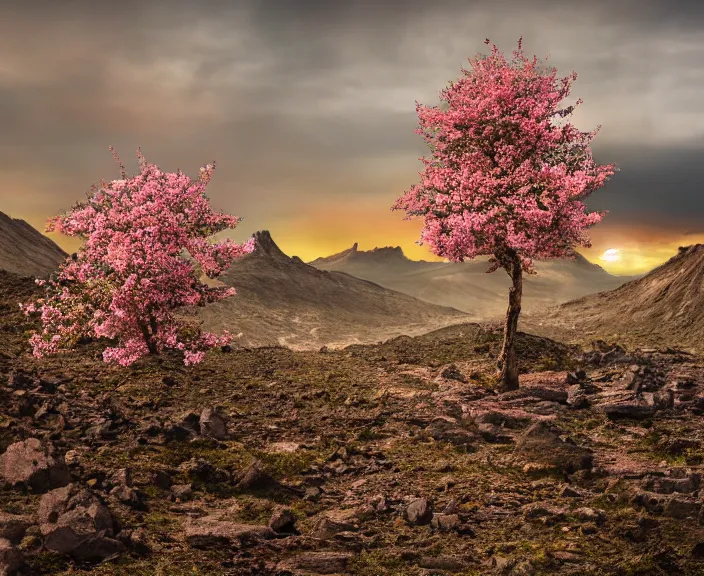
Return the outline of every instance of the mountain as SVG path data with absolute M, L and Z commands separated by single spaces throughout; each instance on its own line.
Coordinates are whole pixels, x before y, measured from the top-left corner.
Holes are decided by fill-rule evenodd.
M 697 244 L 692 246 L 680 247 L 678 253 L 669 260 L 642 277 L 626 283 L 616 289 L 586 296 L 562 304 L 546 311 L 541 318 L 531 321 L 531 330 L 535 329 L 537 333 L 546 333 L 577 341 L 581 335 L 603 338 L 617 338 L 626 343 L 660 346 L 665 342 L 670 345 L 681 345 L 704 350 L 704 244 Z
M 508 292 L 511 282 L 507 274 L 501 269 L 487 275 L 488 257 L 482 257 L 462 263 L 453 263 L 414 261 L 407 258 L 400 247 L 375 248 L 369 251 L 359 251 L 356 243 L 352 248 L 331 256 L 314 260 L 309 264 L 321 270 L 344 272 L 430 303 L 456 308 L 472 315 L 475 321 L 504 316 L 507 306 Z M 604 269 L 578 254 L 576 260 L 536 260 L 535 265 L 538 275 L 524 275 L 523 300 L 523 309 L 532 312 L 591 293 L 616 288 L 634 277 L 619 277 L 608 274 Z
M 226 328 L 234 334 L 241 332 L 240 344 L 245 346 L 286 345 L 294 349 L 328 346 L 340 346 L 352 343 L 371 343 L 404 334 L 412 336 L 455 323 L 468 321 L 467 315 L 455 309 L 427 303 L 344 273 L 320 270 L 282 252 L 266 230 L 254 234 L 256 247 L 254 252 L 237 261 L 219 277 L 220 283 L 237 288 L 237 296 L 194 310 L 203 322 L 203 328 L 219 332 Z
M 46 277 L 56 270 L 68 255 L 56 244 L 23 220 L 12 218 L 0 211 L 0 269 L 24 276 Z

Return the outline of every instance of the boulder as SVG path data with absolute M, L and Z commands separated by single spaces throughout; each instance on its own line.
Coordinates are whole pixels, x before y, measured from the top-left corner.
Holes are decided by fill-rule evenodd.
M 207 548 L 232 545 L 246 541 L 271 538 L 275 537 L 275 532 L 267 526 L 242 524 L 222 519 L 220 516 L 208 516 L 200 518 L 188 520 L 185 527 L 185 537 L 189 545 L 196 548 Z
M 570 474 L 582 469 L 591 469 L 593 462 L 593 456 L 590 450 L 579 446 L 568 440 L 563 440 L 555 429 L 548 422 L 540 421 L 529 427 L 519 439 L 515 450 L 516 454 L 532 463 L 535 463 L 552 466 L 563 472 Z
M 45 539 L 44 545 L 48 550 L 69 555 L 78 560 L 103 560 L 114 557 L 125 551 L 124 545 L 115 538 L 115 524 L 111 513 L 98 497 L 88 490 L 75 484 L 71 484 L 48 492 L 41 498 L 37 517 L 41 532 Z
M 63 458 L 55 453 L 52 447 L 35 438 L 30 439 L 10 445 L 0 457 L 0 477 L 13 486 L 22 485 L 35 492 L 42 493 L 54 488 L 65 486 L 71 481 L 70 473 Z

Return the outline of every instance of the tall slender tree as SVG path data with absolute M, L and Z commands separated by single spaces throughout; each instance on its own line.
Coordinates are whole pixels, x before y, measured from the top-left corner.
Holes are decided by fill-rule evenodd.
M 509 63 L 495 44 L 491 44 L 491 54 L 469 59 L 471 70 L 462 69 L 463 76 L 440 92 L 442 107 L 415 106 L 420 120 L 416 134 L 423 135 L 432 152 L 432 158 L 421 158 L 425 168 L 419 182 L 398 198 L 391 210 L 406 210 L 406 219 L 421 216 L 424 222 L 419 245 L 427 243 L 433 253 L 455 262 L 490 254 L 488 274 L 502 267 L 511 279 L 502 350 L 497 361 L 497 385 L 502 390 L 517 389 L 519 384 L 515 339 L 521 306 L 523 272 L 534 275 L 533 258 L 576 258 L 574 244 L 591 247 L 586 229 L 601 221 L 606 212 L 587 212 L 583 199 L 604 185 L 617 169 L 615 165 L 596 165 L 589 144 L 599 130 L 582 132 L 568 122 L 560 125 L 559 120 L 568 117 L 583 100 L 563 108 L 558 108 L 577 76 L 574 72 L 562 79 L 556 79 L 556 68 L 539 68 L 537 57 L 530 60 L 523 54 L 521 37 Z

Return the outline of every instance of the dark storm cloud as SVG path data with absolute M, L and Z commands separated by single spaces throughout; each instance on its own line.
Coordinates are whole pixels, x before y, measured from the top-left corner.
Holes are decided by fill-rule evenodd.
M 171 171 L 178 167 L 193 175 L 199 166 L 216 158 L 221 167 L 210 188 L 214 202 L 228 211 L 251 216 L 256 228 L 296 218 L 327 203 L 376 200 L 379 212 L 384 214 L 397 195 L 417 181 L 418 157 L 428 152 L 421 137 L 412 133 L 417 124 L 415 101 L 435 106 L 439 91 L 468 67 L 467 58 L 488 50 L 482 41 L 489 36 L 508 56 L 522 35 L 526 53 L 548 61 L 563 76 L 574 70 L 579 74 L 571 96 L 585 99 L 572 120 L 583 130 L 603 126 L 593 145 L 597 162 L 618 164 L 622 170 L 588 202 L 591 209 L 609 209 L 612 221 L 657 223 L 674 228 L 704 217 L 704 204 L 698 192 L 704 169 L 704 112 L 699 104 L 704 86 L 704 3 L 700 1 L 492 1 L 237 1 L 87 2 L 26 0 L 0 3 L 0 209 L 21 217 L 43 218 L 79 200 L 92 182 L 119 175 L 106 146 L 114 144 L 131 174 L 137 168 L 133 150 L 140 145 L 148 159 Z

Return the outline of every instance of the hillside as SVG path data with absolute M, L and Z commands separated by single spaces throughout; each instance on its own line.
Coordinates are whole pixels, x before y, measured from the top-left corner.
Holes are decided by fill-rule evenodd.
M 319 270 L 283 253 L 272 239 L 268 231 L 255 233 L 256 245 L 255 252 L 234 263 L 218 280 L 236 288 L 238 294 L 232 298 L 219 302 L 197 311 L 206 328 L 216 331 L 227 329 L 234 334 L 242 333 L 239 343 L 245 346 L 280 344 L 297 349 L 312 347 L 345 345 L 350 343 L 373 342 L 403 334 L 413 335 L 469 319 L 466 315 L 452 308 L 436 306 L 343 273 Z
M 704 297 L 702 286 L 704 279 L 704 245 L 697 244 L 680 248 L 678 254 L 641 278 L 628 282 L 616 289 L 582 297 L 550 309 L 539 320 L 533 321 L 527 318 L 524 327 L 530 323 L 531 329 L 541 333 L 552 333 L 571 340 L 578 340 L 581 334 L 614 338 L 618 337 L 627 342 L 658 345 L 665 341 L 670 345 L 680 345 L 702 350 L 704 335 Z
M 434 304 L 452 307 L 470 314 L 477 321 L 505 315 L 510 278 L 501 269 L 491 274 L 485 274 L 489 266 L 487 256 L 460 264 L 453 263 L 414 261 L 407 258 L 400 247 L 375 248 L 369 251 L 359 251 L 356 243 L 352 248 L 331 256 L 314 260 L 310 264 L 318 269 L 343 272 Z M 575 260 L 539 260 L 534 263 L 538 275 L 524 275 L 523 311 L 534 312 L 591 293 L 613 289 L 634 277 L 615 277 L 579 254 Z
M 23 220 L 12 218 L 0 211 L 0 269 L 24 276 L 46 277 L 58 268 L 58 267 L 68 255 L 56 244 Z

